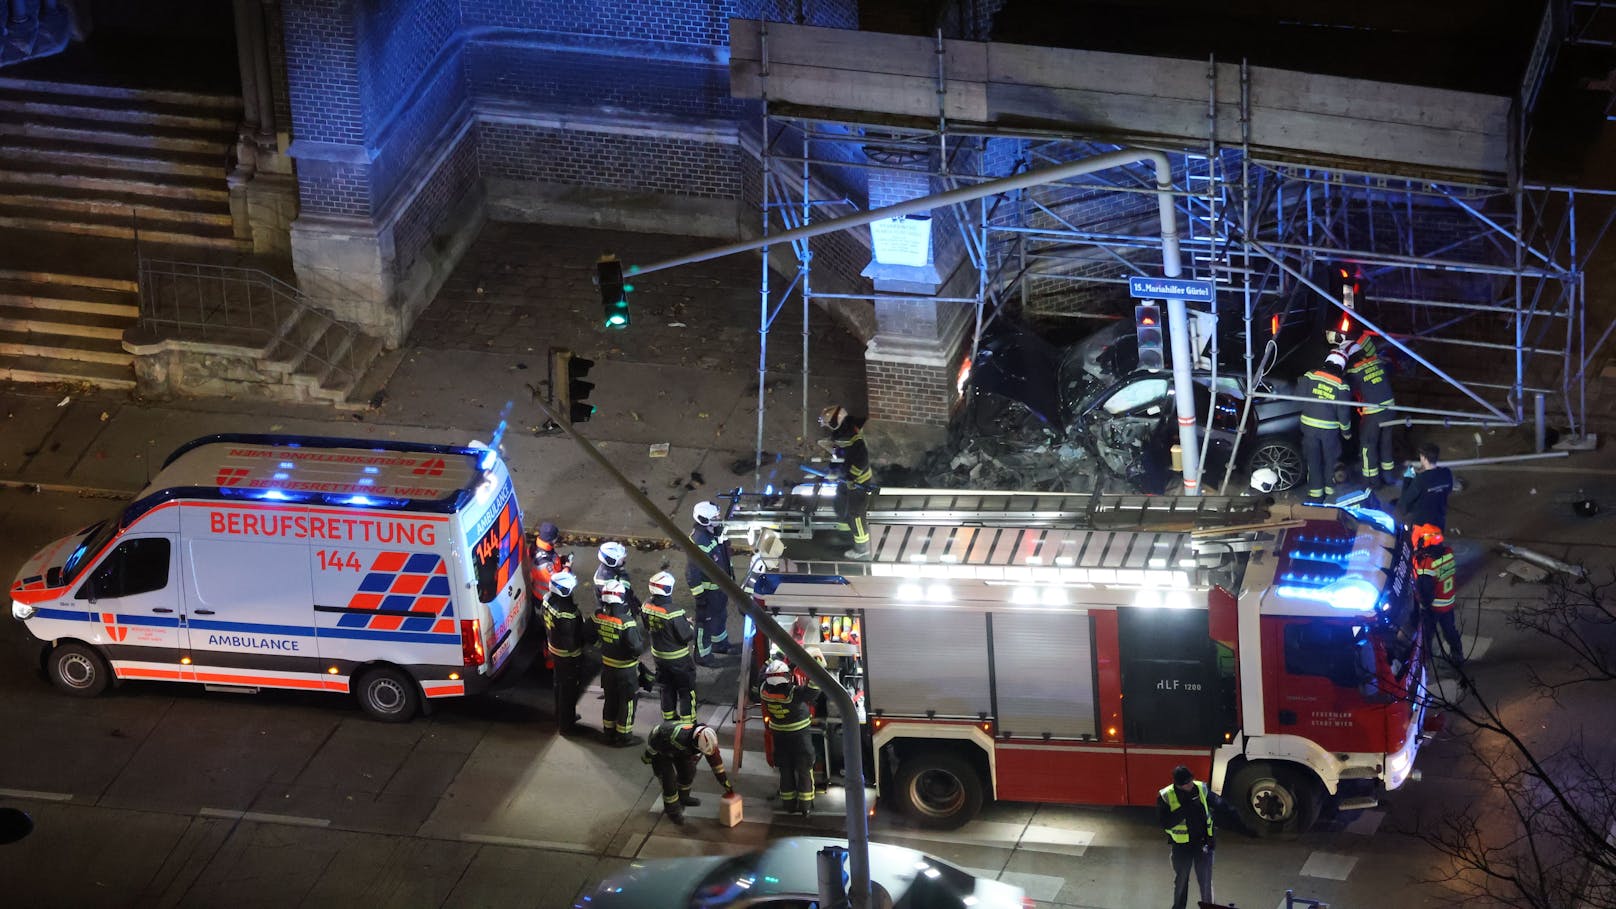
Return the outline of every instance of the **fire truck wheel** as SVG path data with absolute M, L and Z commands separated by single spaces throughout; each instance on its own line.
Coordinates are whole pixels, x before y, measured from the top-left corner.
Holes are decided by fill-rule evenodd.
M 1322 806 L 1323 793 L 1317 781 L 1300 769 L 1273 763 L 1260 761 L 1247 764 L 1237 771 L 1224 792 L 1247 830 L 1260 838 L 1292 838 L 1308 830 L 1317 818 Z
M 922 826 L 935 829 L 956 829 L 974 818 L 982 806 L 984 793 L 982 781 L 976 769 L 963 758 L 948 754 L 905 757 L 896 777 L 896 795 L 899 809 Z
M 391 723 L 406 722 L 414 718 L 419 708 L 420 700 L 419 687 L 413 679 L 401 671 L 390 667 L 377 667 L 363 674 L 359 679 L 354 691 L 360 707 L 373 719 Z
M 48 659 L 48 673 L 52 683 L 60 690 L 76 697 L 93 697 L 102 693 L 110 683 L 110 672 L 106 663 L 96 651 L 85 645 L 77 643 L 66 643 L 54 649 Z

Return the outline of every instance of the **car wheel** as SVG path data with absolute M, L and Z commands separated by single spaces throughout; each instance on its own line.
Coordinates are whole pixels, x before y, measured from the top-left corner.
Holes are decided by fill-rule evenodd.
M 1259 441 L 1247 465 L 1248 472 L 1264 468 L 1272 469 L 1279 478 L 1273 492 L 1287 491 L 1300 485 L 1305 478 L 1305 466 L 1301 450 L 1295 443 L 1285 439 L 1272 438 Z
M 355 690 L 355 695 L 361 708 L 374 719 L 384 722 L 395 723 L 406 722 L 414 718 L 419 708 L 420 700 L 419 687 L 413 678 L 398 670 L 388 667 L 380 667 L 371 670 L 362 675 Z
M 1241 766 L 1224 792 L 1246 829 L 1259 838 L 1293 838 L 1309 829 L 1316 820 L 1322 807 L 1323 795 L 1322 787 L 1315 778 L 1300 769 L 1271 762 L 1257 761 Z
M 975 817 L 982 805 L 984 796 L 983 783 L 976 769 L 966 760 L 950 754 L 907 756 L 902 762 L 895 781 L 896 799 L 900 810 L 922 826 L 934 829 L 956 829 Z
M 48 663 L 48 673 L 52 683 L 60 690 L 76 697 L 93 697 L 102 693 L 110 682 L 110 669 L 103 658 L 93 648 L 77 643 L 65 643 L 51 651 Z

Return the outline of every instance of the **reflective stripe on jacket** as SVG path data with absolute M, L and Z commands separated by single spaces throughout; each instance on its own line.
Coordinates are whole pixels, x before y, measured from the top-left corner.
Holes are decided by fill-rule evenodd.
M 543 619 L 545 628 L 547 649 L 552 655 L 566 657 L 580 656 L 584 645 L 583 620 L 571 596 L 562 596 L 552 591 L 545 594 L 543 602 Z
M 1456 560 L 1452 551 L 1445 545 L 1426 546 L 1415 552 L 1413 560 L 1417 585 L 1422 599 L 1434 612 L 1445 612 L 1454 608 L 1456 584 Z
M 1322 430 L 1341 431 L 1347 428 L 1344 409 L 1333 404 L 1346 398 L 1347 385 L 1331 372 L 1317 369 L 1304 375 L 1299 383 L 1299 395 L 1308 399 L 1301 406 L 1301 422 L 1303 426 Z
M 1363 404 L 1359 411 L 1364 414 L 1377 413 L 1395 404 L 1392 390 L 1383 361 L 1373 355 L 1360 357 L 1348 368 L 1347 377 L 1354 394 Z
M 694 639 L 694 631 L 686 611 L 682 608 L 669 603 L 658 602 L 665 597 L 653 596 L 642 608 L 642 615 L 649 635 L 651 652 L 657 660 L 677 660 L 687 657 L 690 653 L 689 643 Z
M 808 728 L 812 720 L 810 706 L 819 690 L 811 685 L 797 685 L 789 681 L 765 684 L 760 692 L 767 727 L 776 734 L 799 731 Z

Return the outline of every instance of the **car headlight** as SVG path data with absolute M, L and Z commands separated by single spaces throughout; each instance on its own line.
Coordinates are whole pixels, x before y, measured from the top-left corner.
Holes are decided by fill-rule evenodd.
M 12 614 L 15 620 L 24 621 L 31 618 L 36 612 L 36 607 L 20 602 L 14 600 L 12 603 Z

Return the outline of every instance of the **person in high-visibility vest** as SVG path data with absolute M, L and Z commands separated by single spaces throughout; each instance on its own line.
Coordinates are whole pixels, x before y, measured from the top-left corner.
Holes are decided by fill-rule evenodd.
M 1431 523 L 1412 527 L 1413 557 L 1417 596 L 1421 608 L 1427 646 L 1433 656 L 1436 652 L 1436 631 L 1440 629 L 1447 658 L 1455 668 L 1461 668 L 1465 662 L 1461 635 L 1455 622 L 1456 561 L 1453 551 L 1446 545 L 1442 530 Z
M 1306 501 L 1315 505 L 1334 494 L 1334 472 L 1341 456 L 1342 438 L 1348 431 L 1346 407 L 1339 405 L 1347 399 L 1347 386 L 1342 377 L 1346 359 L 1341 353 L 1332 352 L 1327 356 L 1325 364 L 1305 374 L 1298 382 L 1298 394 L 1307 400 L 1301 405 L 1302 445 L 1308 476 Z
M 547 579 L 548 589 L 543 598 L 542 612 L 546 636 L 546 646 L 553 668 L 555 717 L 559 729 L 563 734 L 573 732 L 580 717 L 576 711 L 582 681 L 585 675 L 585 648 L 592 636 L 593 625 L 582 616 L 573 598 L 576 580 L 571 571 L 558 571 Z
M 728 654 L 734 650 L 728 639 L 728 596 L 695 560 L 687 557 L 685 577 L 696 607 L 696 663 L 706 667 L 716 666 L 713 656 Z M 696 503 L 693 509 L 694 526 L 690 539 L 723 570 L 733 576 L 731 547 L 725 534 L 720 510 L 710 501 Z
M 698 756 L 705 757 L 726 795 L 732 795 L 735 790 L 719 752 L 717 732 L 709 726 L 692 722 L 673 723 L 665 722 L 656 727 L 647 737 L 647 746 L 641 760 L 651 766 L 661 785 L 665 815 L 675 824 L 684 824 L 684 807 L 700 806 L 700 800 L 691 794 Z
M 1171 863 L 1174 873 L 1174 892 L 1173 909 L 1186 909 L 1190 870 L 1194 870 L 1202 903 L 1214 902 L 1212 873 L 1215 844 L 1215 828 L 1212 810 L 1222 803 L 1187 767 L 1180 765 L 1173 770 L 1172 784 L 1159 790 L 1157 804 L 1158 821 L 1171 841 Z
M 832 405 L 822 412 L 818 423 L 830 432 L 829 438 L 820 442 L 831 455 L 831 468 L 826 477 L 838 483 L 835 505 L 842 529 L 851 530 L 854 546 L 844 553 L 844 558 L 859 560 L 871 559 L 870 538 L 866 519 L 870 497 L 875 488 L 868 447 L 862 435 L 863 420 L 853 416 L 844 406 Z
M 1355 344 L 1347 349 L 1347 379 L 1355 397 L 1361 402 L 1358 412 L 1359 471 L 1370 490 L 1384 482 L 1389 483 L 1397 481 L 1392 435 L 1385 426 L 1394 413 L 1387 409 L 1396 405 L 1385 363 L 1369 349 Z
M 649 598 L 641 608 L 656 668 L 655 673 L 660 692 L 662 717 L 664 721 L 678 720 L 692 724 L 696 717 L 696 665 L 691 646 L 697 635 L 685 609 L 673 603 L 674 575 L 663 569 L 649 579 Z
M 772 739 L 774 763 L 779 771 L 781 808 L 788 813 L 800 813 L 803 817 L 811 816 L 815 790 L 813 775 L 814 753 L 810 728 L 812 721 L 811 708 L 820 691 L 810 680 L 800 685 L 786 661 L 776 659 L 770 662 L 765 668 L 760 694 L 766 725 Z
M 594 632 L 600 641 L 602 665 L 601 678 L 604 697 L 602 725 L 607 745 L 624 746 L 637 744 L 632 734 L 637 693 L 643 670 L 638 656 L 645 650 L 644 636 L 638 621 L 638 611 L 628 604 L 626 584 L 612 579 L 598 592 L 599 606 L 593 617 Z

